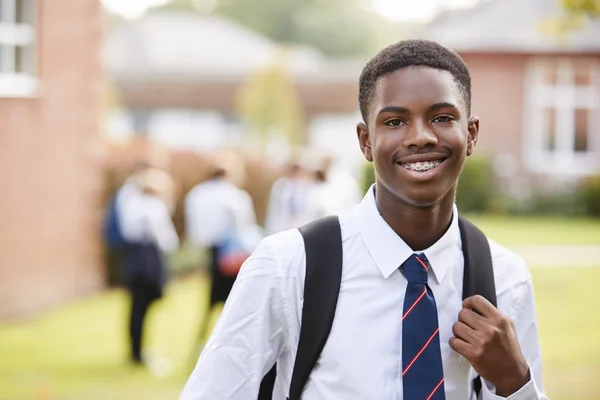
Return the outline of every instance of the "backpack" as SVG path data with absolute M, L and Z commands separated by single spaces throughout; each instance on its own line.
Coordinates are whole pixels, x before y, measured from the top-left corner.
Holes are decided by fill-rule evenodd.
M 306 275 L 304 289 L 304 299 L 299 342 L 290 385 L 288 400 L 300 400 L 305 385 L 324 347 L 332 326 L 340 288 L 342 272 L 342 252 L 341 231 L 338 216 L 330 216 L 312 222 L 300 228 L 304 241 L 306 256 Z M 464 258 L 463 299 L 476 294 L 482 295 L 495 306 L 497 305 L 492 259 L 488 241 L 485 235 L 469 221 L 459 217 L 459 226 Z M 262 380 L 259 393 L 258 400 L 271 400 L 276 376 L 276 364 Z M 477 397 L 481 391 L 481 380 L 477 376 L 472 383 Z
M 103 227 L 103 235 L 104 241 L 110 250 L 118 250 L 123 248 L 127 243 L 124 237 L 120 226 L 116 203 L 117 203 L 117 195 L 114 195 L 110 202 L 106 211 Z

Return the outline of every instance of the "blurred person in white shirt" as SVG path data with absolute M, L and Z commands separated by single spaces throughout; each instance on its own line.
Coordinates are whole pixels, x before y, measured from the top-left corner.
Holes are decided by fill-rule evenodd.
M 299 161 L 292 161 L 286 167 L 285 175 L 277 179 L 273 184 L 270 190 L 269 200 L 265 222 L 265 229 L 268 234 L 272 234 L 302 225 L 307 220 L 307 194 L 311 183 L 307 176 L 307 173 Z
M 239 264 L 251 253 L 263 237 L 261 229 L 257 226 L 253 202 L 249 194 L 240 187 L 245 178 L 245 171 L 242 161 L 234 155 L 228 154 L 219 157 L 208 180 L 197 185 L 189 191 L 185 199 L 185 222 L 188 239 L 196 248 L 208 249 L 209 253 L 210 274 L 211 282 L 209 306 L 201 324 L 199 337 L 201 341 L 206 336 L 212 312 L 217 305 L 225 302 L 236 279 L 237 271 L 233 270 L 225 270 L 220 260 L 229 246 L 233 236 L 238 240 L 242 259 Z
M 325 216 L 342 214 L 349 211 L 361 201 L 362 195 L 360 188 L 356 180 L 349 174 L 341 169 L 333 163 L 333 158 L 329 155 L 321 155 L 316 157 L 318 158 L 309 164 L 313 167 L 314 182 L 307 194 L 306 205 L 306 222 L 314 220 Z
M 167 172 L 153 168 L 147 168 L 135 175 L 127 185 L 132 185 L 125 196 L 120 199 L 121 223 L 124 237 L 127 243 L 123 249 L 122 269 L 124 282 L 129 290 L 132 299 L 129 323 L 129 330 L 131 350 L 131 360 L 136 364 L 142 364 L 142 342 L 145 318 L 149 307 L 154 301 L 162 297 L 167 275 L 164 254 L 175 250 L 180 243 L 171 218 L 174 201 L 174 183 Z

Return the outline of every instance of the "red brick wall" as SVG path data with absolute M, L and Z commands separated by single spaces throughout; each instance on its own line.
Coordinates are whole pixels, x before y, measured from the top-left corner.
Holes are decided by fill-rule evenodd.
M 525 67 L 527 58 L 523 55 L 463 55 L 464 60 L 468 64 L 472 78 L 472 115 L 480 117 L 480 134 L 477 151 L 490 154 L 513 153 L 521 163 L 524 95 L 524 79 Z
M 102 156 L 99 132 L 103 78 L 98 52 L 103 28 L 103 17 L 98 0 L 39 0 L 37 18 L 39 91 L 34 98 L 22 99 L 0 98 L 0 226 L 0 319 L 24 315 L 44 309 L 65 300 L 101 288 L 104 279 L 98 242 L 102 185 Z
M 472 115 L 480 117 L 480 134 L 477 152 L 493 155 L 502 154 L 510 154 L 514 156 L 519 176 L 523 178 L 538 179 L 524 167 L 524 142 L 525 94 L 526 86 L 525 77 L 527 65 L 530 61 L 543 59 L 550 60 L 564 58 L 586 65 L 598 61 L 598 55 L 573 54 L 567 55 L 548 54 L 544 55 L 526 54 L 462 54 L 463 58 L 468 65 L 472 76 Z

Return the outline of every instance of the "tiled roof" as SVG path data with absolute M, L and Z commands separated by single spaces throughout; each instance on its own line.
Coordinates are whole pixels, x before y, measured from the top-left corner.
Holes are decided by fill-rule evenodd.
M 555 53 L 600 53 L 600 19 L 592 21 L 583 29 L 573 31 L 562 40 L 557 36 L 543 32 L 539 25 L 549 18 L 559 16 L 561 12 L 558 0 L 483 0 L 471 9 L 443 13 L 414 36 L 436 41 L 460 52 L 532 52 Z

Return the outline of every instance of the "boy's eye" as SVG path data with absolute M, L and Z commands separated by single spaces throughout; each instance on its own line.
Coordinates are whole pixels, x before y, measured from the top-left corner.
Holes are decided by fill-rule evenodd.
M 446 123 L 451 122 L 455 119 L 453 117 L 445 115 L 441 115 L 443 116 L 438 116 L 433 119 L 432 122 L 442 123 Z
M 384 122 L 385 125 L 392 127 L 396 127 L 400 126 L 404 124 L 404 123 L 405 122 L 400 119 L 394 118 L 396 119 L 390 119 Z

